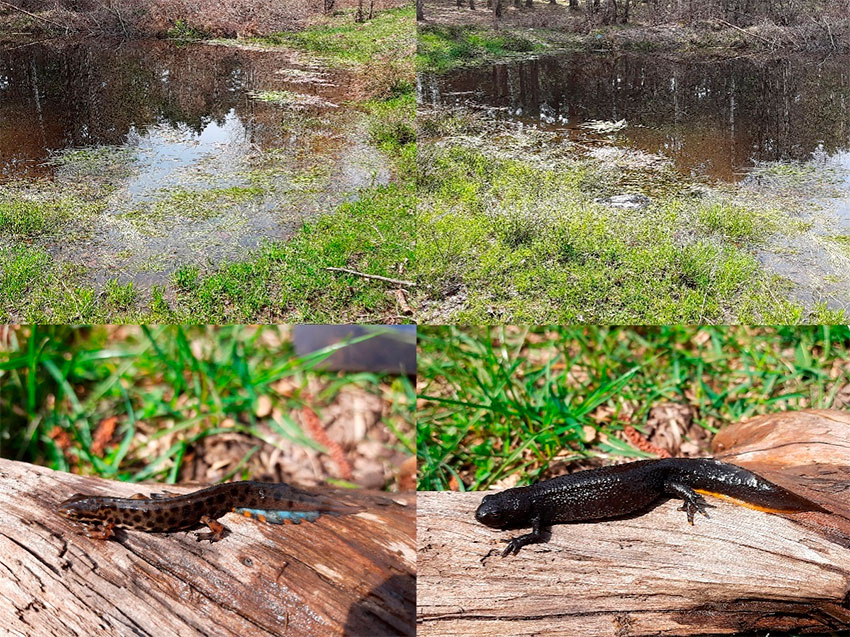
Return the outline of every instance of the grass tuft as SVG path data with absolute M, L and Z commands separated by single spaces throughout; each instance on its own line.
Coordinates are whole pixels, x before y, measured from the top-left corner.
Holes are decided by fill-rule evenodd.
M 850 330 L 847 326 L 777 327 L 597 327 L 561 326 L 478 328 L 423 326 L 419 327 L 419 402 L 417 440 L 421 490 L 484 489 L 495 483 L 525 484 L 563 473 L 562 463 L 601 456 L 646 457 L 621 438 L 621 429 L 628 424 L 642 430 L 663 407 L 671 405 L 692 420 L 687 436 L 706 454 L 711 433 L 724 425 L 762 414 L 805 408 L 838 408 L 850 405 Z

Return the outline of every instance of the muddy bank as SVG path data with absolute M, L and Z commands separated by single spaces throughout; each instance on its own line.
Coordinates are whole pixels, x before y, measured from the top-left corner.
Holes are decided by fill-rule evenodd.
M 0 4 L 0 40 L 24 36 L 52 36 L 105 34 L 126 37 L 176 37 L 193 38 L 216 37 L 246 37 L 267 35 L 281 31 L 306 28 L 325 15 L 325 0 L 204 0 L 200 1 L 178 0 L 113 0 L 108 3 L 92 0 L 14 0 L 15 9 Z M 375 11 L 404 6 L 405 0 L 374 0 Z M 356 8 L 358 0 L 334 0 L 333 11 L 342 11 Z

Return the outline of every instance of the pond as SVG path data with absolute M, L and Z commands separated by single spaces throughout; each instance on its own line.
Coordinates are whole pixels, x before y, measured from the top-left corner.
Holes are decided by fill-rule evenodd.
M 850 56 L 728 57 L 700 55 L 681 56 L 607 52 L 545 55 L 456 70 L 444 75 L 419 74 L 418 98 L 424 106 L 473 108 L 515 126 L 528 126 L 556 132 L 555 143 L 570 141 L 613 144 L 667 157 L 681 174 L 737 191 L 740 197 L 773 194 L 779 208 L 792 216 L 803 231 L 778 235 L 755 249 L 762 264 L 793 283 L 793 297 L 810 306 L 821 301 L 835 309 L 850 309 Z M 592 122 L 620 122 L 621 129 L 604 134 L 587 129 Z
M 496 116 L 517 120 L 546 129 L 562 130 L 575 138 L 583 133 L 579 126 L 591 120 L 626 121 L 627 126 L 618 134 L 621 143 L 670 157 L 682 172 L 701 174 L 730 181 L 742 178 L 756 162 L 810 159 L 815 151 L 832 155 L 850 149 L 850 57 L 765 59 L 761 58 L 673 57 L 643 54 L 604 54 L 570 53 L 463 69 L 443 76 L 427 75 L 420 76 L 420 101 L 433 105 L 468 105 L 491 108 Z
M 307 216 L 330 210 L 365 186 L 389 181 L 390 174 L 380 154 L 369 144 L 363 113 L 350 104 L 360 96 L 360 79 L 350 73 L 322 67 L 294 52 L 240 48 L 204 44 L 181 46 L 168 41 L 90 42 L 17 44 L 0 50 L 0 192 L 63 190 L 79 195 L 82 184 L 89 187 L 83 198 L 96 201 L 100 215 L 51 238 L 46 248 L 56 257 L 84 265 L 95 282 L 113 278 L 143 285 L 163 282 L 180 264 L 193 263 L 202 266 L 238 257 L 265 239 L 286 238 Z

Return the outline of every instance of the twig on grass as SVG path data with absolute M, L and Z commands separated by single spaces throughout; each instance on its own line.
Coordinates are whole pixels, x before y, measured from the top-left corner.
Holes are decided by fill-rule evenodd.
M 377 275 L 374 275 L 363 273 L 349 269 L 332 267 L 323 268 L 329 271 L 346 273 L 361 277 L 383 281 L 399 285 L 412 287 L 416 284 L 413 282 L 390 278 Z

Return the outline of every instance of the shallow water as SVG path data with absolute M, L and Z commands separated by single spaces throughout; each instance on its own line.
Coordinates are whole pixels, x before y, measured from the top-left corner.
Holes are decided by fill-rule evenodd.
M 421 75 L 419 90 L 421 103 L 436 105 L 468 105 L 491 108 L 495 115 L 547 129 L 562 130 L 574 138 L 586 135 L 578 126 L 592 120 L 618 121 L 625 118 L 627 126 L 616 135 L 621 143 L 670 157 L 681 171 L 732 181 L 742 178 L 755 163 L 769 161 L 808 160 L 816 150 L 830 155 L 850 149 L 850 56 L 836 56 L 824 59 L 800 56 L 782 59 L 682 57 L 642 54 L 603 54 L 571 53 L 512 61 L 455 71 L 442 76 Z
M 287 138 L 275 123 L 277 108 L 250 98 L 251 90 L 289 90 L 318 95 L 330 102 L 348 99 L 343 76 L 304 64 L 292 53 L 259 51 L 204 45 L 178 46 L 170 42 L 149 40 L 125 42 L 40 43 L 0 50 L 0 175 L 6 178 L 50 174 L 51 169 L 45 162 L 53 152 L 79 147 L 122 144 L 158 128 L 172 128 L 183 136 L 182 153 L 189 154 L 194 146 L 220 142 L 251 143 L 266 149 L 287 143 Z M 298 70 L 305 77 L 316 74 L 321 82 L 292 82 L 287 70 Z
M 225 259 L 237 259 L 265 239 L 286 238 L 306 216 L 331 210 L 361 187 L 388 181 L 389 173 L 383 158 L 367 142 L 362 114 L 345 103 L 358 99 L 359 79 L 345 72 L 323 68 L 293 52 L 252 50 L 210 45 L 179 46 L 167 41 L 97 42 L 43 43 L 0 49 L 0 187 L 47 180 L 58 185 L 106 181 L 112 191 L 105 212 L 83 230 L 53 238 L 46 247 L 58 258 L 87 266 L 90 280 L 102 281 L 113 277 L 143 285 L 164 282 L 177 267 L 190 262 L 205 267 Z M 220 190 L 239 189 L 234 200 Z

